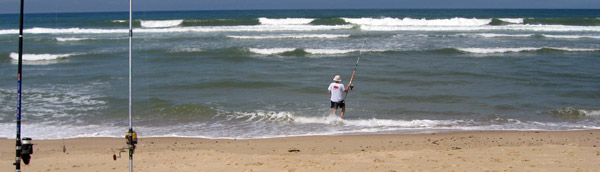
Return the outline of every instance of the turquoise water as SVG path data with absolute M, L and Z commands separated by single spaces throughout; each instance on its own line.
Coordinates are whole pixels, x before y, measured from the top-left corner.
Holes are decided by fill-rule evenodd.
M 487 130 L 564 130 L 597 129 L 600 124 L 600 68 L 600 10 L 270 10 L 266 11 L 220 11 L 134 12 L 133 71 L 134 126 L 141 136 L 172 136 L 218 138 L 251 138 L 369 133 L 417 133 L 438 131 Z M 25 35 L 23 79 L 23 135 L 39 139 L 82 137 L 121 137 L 127 126 L 128 92 L 127 13 L 59 13 L 55 14 L 29 14 L 25 16 Z M 18 46 L 18 15 L 0 15 L 0 132 L 1 137 L 13 138 L 16 107 L 16 54 Z M 343 120 L 329 115 L 329 96 L 326 89 L 335 74 L 341 74 L 346 85 L 360 51 L 362 55 L 354 83 L 356 87 L 347 95 L 347 113 Z

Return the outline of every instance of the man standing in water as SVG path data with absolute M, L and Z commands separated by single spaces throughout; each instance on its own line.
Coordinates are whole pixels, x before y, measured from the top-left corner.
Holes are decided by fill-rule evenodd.
M 342 80 L 340 75 L 335 75 L 336 76 L 332 80 L 336 82 L 330 84 L 328 88 L 328 91 L 331 96 L 331 103 L 332 113 L 337 115 L 337 108 L 341 108 L 342 110 L 340 115 L 341 119 L 344 115 L 345 111 L 345 107 L 344 98 L 342 93 L 346 92 L 347 94 L 349 88 L 345 88 L 343 84 L 340 83 Z

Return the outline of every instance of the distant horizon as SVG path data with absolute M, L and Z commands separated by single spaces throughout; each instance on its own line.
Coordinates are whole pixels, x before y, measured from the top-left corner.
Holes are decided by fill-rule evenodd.
M 300 10 L 298 11 L 307 10 L 600 10 L 595 8 L 343 8 L 345 9 L 340 8 L 328 9 L 330 8 L 307 9 L 299 9 L 290 8 L 288 9 L 193 9 L 171 10 L 133 10 L 133 12 L 183 12 L 190 11 L 188 12 L 201 11 L 279 11 L 277 10 L 286 11 L 291 11 Z M 76 11 L 54 12 L 24 12 L 27 14 L 47 14 L 62 13 L 66 14 L 71 13 L 126 13 L 130 11 L 120 11 Z M 19 12 L 15 13 L 4 13 L 0 12 L 0 14 L 6 15 L 15 14 L 19 14 Z
M 260 0 L 250 1 L 228 0 L 211 1 L 209 0 L 172 0 L 167 2 L 160 0 L 143 0 L 145 1 L 133 0 L 133 11 L 193 11 L 256 10 L 307 10 L 314 9 L 318 10 L 327 9 L 600 9 L 600 1 L 594 0 L 529 0 L 525 1 L 519 0 L 456 0 L 452 1 L 442 0 L 422 0 L 418 1 L 410 0 L 372 0 L 367 2 L 362 0 L 331 0 L 327 1 L 317 0 Z M 129 1 L 123 0 L 106 0 L 102 1 L 90 0 L 55 0 L 51 1 L 41 0 L 25 0 L 25 13 L 76 13 L 99 12 L 120 12 L 129 10 Z M 19 13 L 20 1 L 0 1 L 0 13 L 7 14 L 14 14 Z

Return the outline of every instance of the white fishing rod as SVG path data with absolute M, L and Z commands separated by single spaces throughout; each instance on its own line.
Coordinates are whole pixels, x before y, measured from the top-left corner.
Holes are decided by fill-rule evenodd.
M 113 157 L 114 160 L 121 157 L 121 153 L 128 150 L 129 158 L 129 172 L 133 172 L 133 155 L 136 147 L 137 141 L 137 133 L 133 130 L 132 117 L 132 39 L 133 35 L 132 26 L 132 0 L 129 0 L 129 56 L 129 107 L 128 111 L 129 121 L 129 129 L 125 137 L 127 142 L 127 146 L 123 147 L 124 148 L 119 149 L 119 155 L 114 154 Z

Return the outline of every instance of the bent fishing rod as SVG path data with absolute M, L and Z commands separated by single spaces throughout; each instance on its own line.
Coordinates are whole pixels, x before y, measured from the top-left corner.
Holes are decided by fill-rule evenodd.
M 24 4 L 24 0 L 21 0 L 20 3 L 19 35 L 18 60 L 18 74 L 17 78 L 18 82 L 17 94 L 18 94 L 17 98 L 16 131 L 16 156 L 14 164 L 16 168 L 16 172 L 21 172 L 21 160 L 23 160 L 24 164 L 28 165 L 32 156 L 29 155 L 33 154 L 33 145 L 30 138 L 26 138 L 21 139 L 21 132 L 22 98 L 21 100 L 22 92 L 22 67 L 23 45 L 23 32 Z
M 349 86 L 345 89 L 351 88 L 349 89 L 353 89 L 354 86 L 352 82 L 353 82 L 354 77 L 362 55 L 362 48 L 363 50 L 365 43 L 366 45 L 366 37 L 364 41 L 363 39 L 363 43 L 360 49 L 359 50 L 359 54 L 354 68 L 350 79 L 348 85 Z M 343 100 L 346 100 L 346 98 L 348 95 L 349 91 L 347 91 L 345 95 Z
M 352 90 L 354 86 L 352 82 L 353 82 L 354 77 L 356 73 L 356 71 L 360 61 L 361 56 L 362 58 L 362 53 L 367 39 L 369 35 L 369 29 L 367 29 L 366 35 L 363 41 L 360 49 L 359 50 L 359 55 L 358 55 L 356 63 L 354 68 L 350 79 L 348 85 L 346 89 L 350 88 Z M 344 97 L 344 100 L 346 100 L 346 98 L 348 95 L 349 91 L 347 91 Z M 370 24 L 371 22 L 371 21 L 369 22 Z M 370 19 L 372 20 L 372 18 Z

